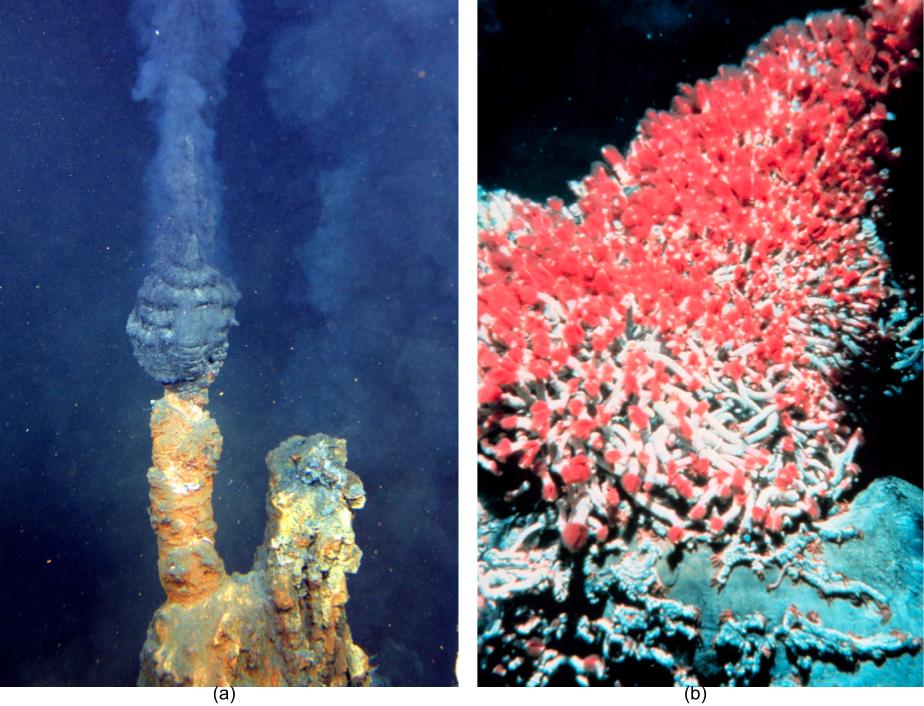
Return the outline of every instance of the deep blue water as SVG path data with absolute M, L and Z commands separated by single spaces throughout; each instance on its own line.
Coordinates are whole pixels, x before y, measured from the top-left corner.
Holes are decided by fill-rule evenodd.
M 212 389 L 210 410 L 226 439 L 214 499 L 220 552 L 229 571 L 247 571 L 265 525 L 265 453 L 291 434 L 322 432 L 347 437 L 351 468 L 364 480 L 369 501 L 354 521 L 363 565 L 350 582 L 349 618 L 355 640 L 372 655 L 381 676 L 397 684 L 449 684 L 456 652 L 457 561 L 456 376 L 456 6 L 451 0 L 339 4 L 336 15 L 311 2 L 246 2 L 244 40 L 232 59 L 215 126 L 225 220 L 218 243 L 220 260 L 242 293 L 228 359 Z M 157 141 L 146 106 L 131 99 L 140 54 L 128 18 L 128 4 L 17 0 L 0 5 L 0 237 L 0 559 L 0 685 L 133 685 L 147 623 L 164 596 L 157 579 L 155 541 L 147 520 L 148 406 L 161 390 L 136 364 L 123 328 L 149 261 L 143 180 Z

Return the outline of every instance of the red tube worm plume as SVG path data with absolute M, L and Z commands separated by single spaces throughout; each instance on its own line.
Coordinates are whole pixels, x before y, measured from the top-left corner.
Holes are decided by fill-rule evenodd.
M 564 483 L 569 484 L 581 483 L 589 480 L 591 475 L 589 458 L 585 455 L 581 454 L 571 459 L 564 467 L 561 472 L 561 477 Z
M 602 678 L 605 671 L 605 663 L 599 655 L 595 654 L 591 654 L 583 658 L 581 665 L 584 673 L 586 674 L 593 675 L 598 678 Z
M 538 638 L 533 637 L 527 641 L 526 648 L 527 654 L 531 657 L 535 658 L 541 655 L 545 648 L 544 642 Z
M 588 536 L 588 529 L 585 524 L 578 522 L 569 522 L 564 525 L 561 534 L 562 543 L 570 552 L 576 552 L 583 548 L 586 543 Z
M 543 206 L 502 192 L 482 201 L 479 261 L 480 460 L 497 475 L 542 467 L 543 501 L 558 504 L 561 518 L 589 504 L 591 525 L 615 524 L 620 514 L 644 513 L 654 528 L 677 544 L 699 534 L 714 540 L 736 533 L 781 533 L 822 517 L 851 485 L 858 470 L 851 460 L 862 436 L 842 425 L 843 408 L 832 392 L 838 374 L 879 332 L 872 315 L 887 295 L 888 260 L 872 226 L 886 182 L 882 167 L 892 155 L 882 128 L 888 116 L 882 100 L 920 57 L 921 0 L 870 0 L 867 21 L 837 13 L 818 14 L 774 30 L 736 67 L 722 67 L 714 79 L 681 88 L 669 111 L 648 112 L 624 155 L 611 146 L 579 186 L 573 206 L 555 198 Z M 578 552 L 588 541 L 586 522 L 566 522 L 560 534 L 565 548 Z

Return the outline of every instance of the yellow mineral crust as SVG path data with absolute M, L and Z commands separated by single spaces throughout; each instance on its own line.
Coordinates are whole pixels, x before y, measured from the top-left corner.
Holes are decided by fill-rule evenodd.
M 321 435 L 291 437 L 266 456 L 269 473 L 265 542 L 257 549 L 254 567 L 249 573 L 228 575 L 214 547 L 215 527 L 211 504 L 212 481 L 222 447 L 217 425 L 204 409 L 208 398 L 203 388 L 193 393 L 168 387 L 163 399 L 155 403 L 151 416 L 154 464 L 148 474 L 151 486 L 151 521 L 158 538 L 158 568 L 167 599 L 153 617 L 142 653 L 141 685 L 316 685 L 320 686 L 369 685 L 372 680 L 366 655 L 352 640 L 344 608 L 348 598 L 345 574 L 357 572 L 361 557 L 352 528 L 352 512 L 365 504 L 364 490 L 358 477 L 346 468 L 346 441 Z

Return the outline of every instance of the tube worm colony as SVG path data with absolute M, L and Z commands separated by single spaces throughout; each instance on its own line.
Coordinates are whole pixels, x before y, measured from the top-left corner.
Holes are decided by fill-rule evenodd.
M 357 571 L 361 556 L 351 528 L 352 512 L 365 503 L 362 482 L 346 468 L 346 442 L 321 435 L 290 438 L 266 456 L 270 475 L 267 505 L 269 523 L 252 572 L 228 576 L 214 545 L 216 529 L 210 500 L 223 440 L 207 411 L 208 389 L 226 356 L 238 291 L 213 265 L 215 238 L 220 220 L 219 182 L 214 157 L 214 107 L 224 94 L 224 69 L 244 30 L 235 0 L 139 0 L 134 7 L 145 54 L 134 96 L 152 103 L 159 135 L 158 150 L 148 175 L 155 258 L 126 326 L 136 357 L 145 371 L 164 386 L 164 396 L 152 406 L 153 466 L 149 469 L 151 523 L 158 537 L 158 572 L 167 598 L 152 620 L 142 654 L 140 685 L 368 685 L 372 679 L 365 653 L 353 644 L 344 608 L 348 597 L 345 574 Z
M 674 564 L 679 575 L 703 552 L 710 553 L 716 597 L 740 566 L 751 570 L 769 592 L 785 581 L 810 587 L 826 600 L 846 599 L 890 618 L 890 586 L 875 587 L 833 571 L 824 550 L 862 537 L 858 528 L 835 523 L 860 469 L 852 462 L 863 432 L 847 427 L 836 387 L 839 375 L 884 337 L 896 342 L 895 371 L 909 379 L 921 367 L 921 318 L 889 276 L 889 260 L 875 230 L 892 157 L 882 127 L 890 117 L 883 101 L 920 59 L 921 0 L 870 0 L 867 21 L 831 12 L 773 30 L 738 67 L 722 67 L 717 78 L 682 87 L 669 112 L 648 112 L 625 155 L 608 146 L 588 177 L 574 186 L 575 204 L 552 198 L 543 206 L 504 192 L 481 194 L 479 260 L 480 664 L 484 680 L 515 684 L 637 682 L 657 673 L 678 684 L 696 683 L 705 673 L 690 657 L 704 634 L 702 607 L 670 598 L 659 574 Z M 723 612 L 711 642 L 727 683 L 810 680 L 815 660 L 856 668 L 857 664 L 920 653 L 920 636 L 894 630 L 864 638 L 825 626 L 822 618 L 791 605 L 774 621 L 759 612 Z

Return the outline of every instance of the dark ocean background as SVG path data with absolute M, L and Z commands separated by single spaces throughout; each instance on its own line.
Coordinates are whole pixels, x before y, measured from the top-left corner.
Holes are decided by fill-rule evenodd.
M 350 579 L 349 618 L 355 641 L 370 653 L 383 683 L 431 685 L 452 684 L 457 632 L 456 9 L 453 0 L 391 0 L 338 3 L 254 0 L 244 3 L 244 41 L 229 63 L 226 97 L 216 113 L 217 156 L 223 175 L 224 225 L 219 243 L 220 261 L 242 293 L 227 361 L 211 391 L 210 409 L 225 439 L 214 494 L 218 548 L 229 571 L 247 571 L 265 525 L 266 453 L 290 434 L 324 432 L 348 438 L 349 465 L 364 481 L 369 501 L 355 518 L 357 540 L 364 553 L 361 570 Z M 147 519 L 148 412 L 161 390 L 136 364 L 123 328 L 147 266 L 144 174 L 157 144 L 147 105 L 131 100 L 139 56 L 126 2 L 75 3 L 64 0 L 15 0 L 0 4 L 0 521 L 0 685 L 130 685 L 136 681 L 145 629 L 164 595 L 157 579 L 155 539 Z
M 478 71 L 478 180 L 484 189 L 506 189 L 541 202 L 552 195 L 574 200 L 566 183 L 584 177 L 606 143 L 624 151 L 646 109 L 667 110 L 679 84 L 712 78 L 721 64 L 739 65 L 749 48 L 776 26 L 814 12 L 840 9 L 858 15 L 863 1 L 787 0 L 761 3 L 732 0 L 586 0 L 576 3 L 541 0 L 527 4 L 516 0 L 479 0 Z M 866 441 L 855 457 L 863 471 L 853 491 L 863 490 L 874 478 L 892 475 L 922 486 L 922 390 L 920 379 L 905 385 L 899 395 L 884 394 L 895 381 L 888 350 L 884 346 L 864 368 L 857 365 L 843 381 L 841 397 L 848 404 L 848 421 L 863 428 Z M 920 72 L 909 77 L 887 105 L 897 120 L 886 125 L 891 147 L 902 147 L 902 158 L 891 167 L 892 197 L 877 228 L 893 260 L 893 274 L 921 311 L 922 225 L 922 88 Z

